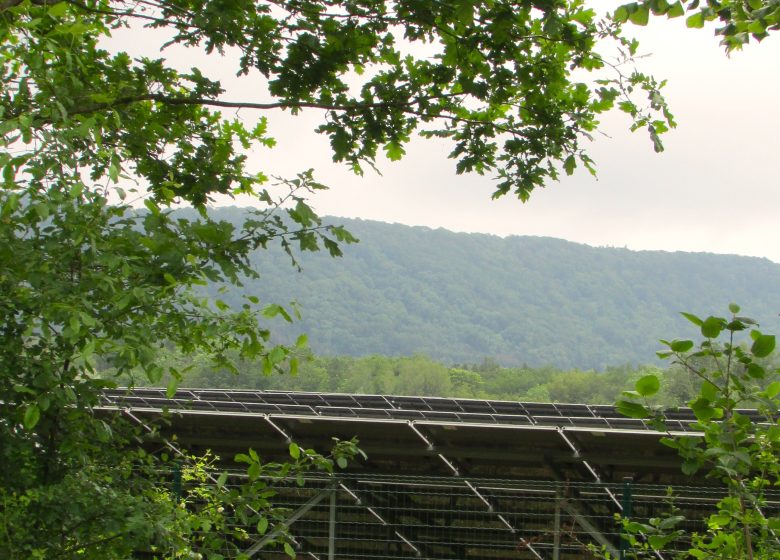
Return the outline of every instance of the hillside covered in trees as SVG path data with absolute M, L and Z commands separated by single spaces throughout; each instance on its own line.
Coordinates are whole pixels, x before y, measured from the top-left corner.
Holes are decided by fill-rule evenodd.
M 290 267 L 290 258 L 279 248 L 254 253 L 252 258 L 261 277 L 220 297 L 237 307 L 247 294 L 266 302 L 286 303 L 294 300 L 299 304 L 303 319 L 291 325 L 274 324 L 273 331 L 284 340 L 293 340 L 301 331 L 308 334 L 311 349 L 319 356 L 407 355 L 421 353 L 446 363 L 476 362 L 486 357 L 506 366 L 554 366 L 562 368 L 602 369 L 619 363 L 653 363 L 659 339 L 694 335 L 693 327 L 678 316 L 682 310 L 706 315 L 724 310 L 730 301 L 737 302 L 770 332 L 780 327 L 780 265 L 764 259 L 726 255 L 600 248 L 549 238 L 469 234 L 369 221 L 331 218 L 330 222 L 345 225 L 361 242 L 343 246 L 344 258 L 333 259 L 324 251 L 301 255 L 302 273 Z M 216 216 L 239 223 L 244 211 L 238 208 L 216 209 Z

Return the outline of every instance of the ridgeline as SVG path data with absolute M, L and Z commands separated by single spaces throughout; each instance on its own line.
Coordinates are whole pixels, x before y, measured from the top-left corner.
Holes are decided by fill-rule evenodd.
M 303 318 L 291 326 L 274 324 L 274 334 L 288 340 L 305 331 L 316 355 L 406 355 L 421 353 L 447 363 L 474 362 L 486 356 L 508 366 L 549 364 L 563 368 L 602 368 L 620 363 L 654 363 L 659 338 L 696 337 L 695 328 L 678 315 L 681 310 L 703 315 L 727 313 L 727 303 L 737 301 L 748 314 L 760 320 L 766 332 L 776 332 L 780 324 L 780 265 L 765 259 L 729 255 L 599 248 L 551 238 L 455 233 L 446 230 L 331 217 L 330 223 L 342 224 L 361 240 L 358 244 L 343 246 L 344 257 L 332 259 L 326 252 L 300 254 L 301 274 L 290 266 L 290 258 L 279 249 L 256 252 L 254 259 L 261 278 L 246 282 L 244 294 L 258 296 L 263 302 L 299 302 Z M 222 207 L 213 217 L 236 221 L 242 210 Z M 224 300 L 239 306 L 241 293 L 235 292 Z

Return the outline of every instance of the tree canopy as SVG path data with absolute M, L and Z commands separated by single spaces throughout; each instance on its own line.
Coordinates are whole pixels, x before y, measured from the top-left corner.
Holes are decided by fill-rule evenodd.
M 449 139 L 458 171 L 495 174 L 498 194 L 513 192 L 523 199 L 563 168 L 570 173 L 579 162 L 593 168 L 581 143 L 597 129 L 599 115 L 617 103 L 634 118 L 633 127 L 648 127 L 655 141 L 672 121 L 654 80 L 635 71 L 623 73 L 602 44 L 607 41 L 625 45 L 629 57 L 636 45 L 621 37 L 619 25 L 600 18 L 579 0 L 526 2 L 460 0 L 451 2 L 384 1 L 346 2 L 305 1 L 244 3 L 167 0 L 132 3 L 109 1 L 26 2 L 7 0 L 3 4 L 3 135 L 22 134 L 16 145 L 40 142 L 39 149 L 2 160 L 6 181 L 40 166 L 51 176 L 53 159 L 65 168 L 87 171 L 92 182 L 129 172 L 162 203 L 178 197 L 195 204 L 205 203 L 212 194 L 259 193 L 266 176 L 247 173 L 244 149 L 255 143 L 270 145 L 262 117 L 256 127 L 218 113 L 220 109 L 243 108 L 261 111 L 316 109 L 323 113 L 317 132 L 328 135 L 335 161 L 344 161 L 357 172 L 374 164 L 381 149 L 390 160 L 401 158 L 412 133 Z M 144 26 L 165 31 L 165 45 L 180 45 L 216 57 L 232 48 L 239 56 L 220 58 L 221 65 L 234 61 L 236 74 L 260 73 L 265 79 L 270 102 L 228 99 L 221 84 L 196 67 L 187 72 L 176 71 L 164 58 L 137 58 L 105 49 L 112 31 L 129 25 L 141 35 Z M 611 66 L 609 72 L 598 74 L 599 82 L 576 79 L 578 70 L 596 71 Z M 632 94 L 647 93 L 646 112 Z
M 752 39 L 760 41 L 768 36 L 770 31 L 777 31 L 780 27 L 780 4 L 775 0 L 709 0 L 705 3 L 698 0 L 679 0 L 675 2 L 664 0 L 641 0 L 637 2 L 631 2 L 618 7 L 613 15 L 614 20 L 622 23 L 628 21 L 640 25 L 646 24 L 651 14 L 671 18 L 682 17 L 687 11 L 686 24 L 689 28 L 703 28 L 706 23 L 715 21 L 723 25 L 715 29 L 715 34 L 721 38 L 721 43 L 729 51 L 740 49 Z

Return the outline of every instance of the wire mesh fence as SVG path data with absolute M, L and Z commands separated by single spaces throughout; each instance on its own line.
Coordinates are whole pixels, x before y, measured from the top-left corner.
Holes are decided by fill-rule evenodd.
M 646 520 L 676 509 L 686 519 L 678 526 L 687 533 L 705 531 L 704 518 L 713 511 L 724 491 L 711 487 L 677 487 L 671 490 L 664 486 L 628 483 L 614 484 L 420 477 L 370 475 L 333 478 L 311 477 L 302 487 L 292 483 L 276 484 L 275 504 L 286 508 L 295 550 L 299 558 L 356 560 L 363 559 L 389 560 L 418 558 L 429 559 L 562 560 L 596 558 L 590 549 L 604 547 L 619 556 L 623 541 L 617 514 L 629 511 L 633 519 Z M 255 546 L 254 557 L 273 559 L 288 557 L 280 548 Z M 662 558 L 686 548 L 687 542 L 682 538 L 660 552 Z M 766 513 L 776 515 L 780 508 L 779 494 L 768 503 Z M 261 544 L 265 535 L 250 534 L 250 542 Z

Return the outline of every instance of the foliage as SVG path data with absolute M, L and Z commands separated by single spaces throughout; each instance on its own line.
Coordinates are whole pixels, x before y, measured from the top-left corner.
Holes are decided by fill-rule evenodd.
M 780 484 L 780 368 L 768 367 L 765 361 L 775 351 L 776 337 L 760 331 L 755 320 L 741 315 L 739 306 L 730 304 L 730 318 L 711 316 L 703 319 L 690 313 L 682 314 L 700 329 L 704 340 L 697 345 L 691 340 L 661 341 L 668 348 L 659 354 L 674 361 L 699 380 L 698 394 L 688 403 L 697 417 L 696 427 L 701 431 L 702 437 L 669 435 L 662 442 L 677 450 L 683 461 L 682 469 L 685 474 L 709 477 L 720 483 L 728 494 L 717 505 L 717 510 L 707 520 L 707 533 L 687 535 L 677 528 L 683 518 L 673 512 L 663 522 L 659 519 L 649 525 L 629 520 L 623 525 L 630 535 L 636 558 L 651 557 L 654 549 L 671 540 L 688 536 L 691 548 L 683 556 L 702 559 L 730 558 L 763 559 L 777 558 L 780 553 L 780 518 L 764 516 L 765 491 Z M 664 430 L 665 410 L 650 405 L 647 400 L 657 392 L 661 382 L 654 376 L 642 377 L 618 405 L 629 417 L 652 417 L 660 429 Z M 754 406 L 761 418 L 758 422 L 749 417 L 743 409 Z M 738 338 L 741 333 L 750 333 L 744 341 Z
M 681 17 L 687 12 L 686 25 L 690 28 L 703 28 L 706 22 L 717 21 L 723 25 L 714 31 L 728 51 L 741 49 L 752 38 L 759 42 L 768 36 L 770 31 L 777 31 L 780 27 L 780 3 L 776 0 L 708 0 L 704 2 L 697 0 L 641 0 L 619 6 L 613 14 L 613 19 L 620 24 L 629 21 L 638 25 L 646 25 L 650 15 L 665 15 L 669 18 Z
M 302 275 L 289 267 L 287 255 L 278 250 L 255 252 L 249 258 L 263 276 L 245 281 L 245 292 L 269 301 L 298 301 L 303 320 L 274 329 L 279 339 L 291 343 L 304 331 L 316 355 L 409 355 L 420 352 L 445 363 L 474 362 L 487 355 L 506 366 L 600 369 L 626 363 L 652 364 L 658 339 L 673 331 L 692 337 L 695 329 L 676 313 L 681 308 L 703 313 L 735 298 L 762 311 L 761 324 L 772 330 L 780 328 L 780 265 L 764 259 L 724 255 L 655 251 L 633 251 L 612 247 L 590 247 L 556 239 L 528 237 L 499 237 L 361 220 L 326 218 L 326 223 L 341 223 L 363 241 L 343 248 L 346 258 L 335 260 L 321 253 L 301 254 Z M 240 224 L 243 214 L 240 208 L 218 208 L 212 217 Z M 208 293 L 238 307 L 243 300 L 230 294 L 220 295 L 217 285 L 211 284 Z M 605 402 L 612 402 L 616 395 L 608 394 Z
M 289 512 L 273 505 L 277 485 L 286 480 L 301 480 L 302 473 L 314 469 L 332 473 L 337 465 L 342 467 L 358 453 L 354 441 L 337 442 L 328 457 L 291 444 L 289 463 L 263 463 L 253 449 L 237 457 L 238 462 L 247 464 L 244 479 L 223 474 L 217 477 L 220 467 L 217 456 L 189 457 L 164 453 L 150 454 L 136 447 L 117 447 L 116 442 L 102 451 L 92 453 L 81 469 L 70 470 L 54 482 L 29 486 L 23 490 L 6 482 L 0 489 L 0 554 L 3 558 L 122 559 L 131 557 L 168 558 L 244 558 L 241 551 L 251 546 L 253 535 L 275 532 L 272 542 L 290 550 L 286 525 L 282 523 Z M 115 425 L 122 432 L 140 438 L 140 433 Z
M 655 367 L 626 365 L 609 367 L 602 371 L 572 369 L 564 370 L 550 366 L 536 367 L 505 367 L 489 362 L 449 366 L 421 354 L 405 357 L 395 357 L 375 355 L 363 357 L 317 357 L 304 354 L 299 356 L 299 367 L 294 375 L 264 375 L 262 367 L 251 362 L 237 361 L 237 373 L 226 370 L 213 370 L 202 356 L 194 355 L 181 356 L 168 351 L 158 354 L 158 362 L 165 367 L 171 365 L 182 372 L 182 385 L 188 387 L 263 390 L 278 390 L 399 395 L 417 395 L 540 402 L 573 402 L 595 404 L 610 403 L 633 386 L 636 380 L 651 374 L 663 377 L 663 389 L 657 396 L 657 402 L 670 406 L 682 405 L 689 399 L 690 386 L 681 383 L 681 373 L 676 367 L 663 371 Z M 112 372 L 106 371 L 104 375 L 111 378 Z
M 630 115 L 633 128 L 646 128 L 659 151 L 659 135 L 674 123 L 655 80 L 638 72 L 597 75 L 598 81 L 578 82 L 578 71 L 612 70 L 597 46 L 615 40 L 631 56 L 637 44 L 622 37 L 619 24 L 601 21 L 578 0 L 517 4 L 511 0 L 435 2 L 365 0 L 357 2 L 294 1 L 234 3 L 221 0 L 152 0 L 138 3 L 115 0 L 0 0 L 0 373 L 0 451 L 3 463 L 4 544 L 47 557 L 118 557 L 141 550 L 171 556 L 190 556 L 189 547 L 171 542 L 220 519 L 197 511 L 197 524 L 155 492 L 155 467 L 127 451 L 135 440 L 114 423 L 94 416 L 101 389 L 111 382 L 94 375 L 98 363 L 153 383 L 167 375 L 171 395 L 182 373 L 155 360 L 161 347 L 202 355 L 214 366 L 235 369 L 233 358 L 259 360 L 265 373 L 296 365 L 292 348 L 271 343 L 269 321 L 277 316 L 291 321 L 293 312 L 250 295 L 235 308 L 197 291 L 207 282 L 235 285 L 256 275 L 249 252 L 277 242 L 295 263 L 297 249 L 340 255 L 339 244 L 355 241 L 343 228 L 323 226 L 304 198 L 322 187 L 308 170 L 270 185 L 266 171 L 252 168 L 249 152 L 274 145 L 264 117 L 249 123 L 222 115 L 221 109 L 320 111 L 323 117 L 316 130 L 329 138 L 334 158 L 358 172 L 375 165 L 381 151 L 391 161 L 400 158 L 413 133 L 448 140 L 458 172 L 492 173 L 497 179 L 496 196 L 512 192 L 524 200 L 547 180 L 593 164 L 581 145 L 597 128 L 599 115 L 615 106 Z M 144 25 L 159 31 L 161 53 L 169 44 L 264 78 L 271 101 L 224 99 L 223 85 L 198 66 L 182 72 L 162 58 L 138 57 L 111 49 L 110 33 L 125 26 L 137 30 Z M 253 197 L 259 208 L 238 225 L 210 218 L 205 207 L 217 195 Z M 178 202 L 195 208 L 192 217 L 175 217 L 168 209 Z M 138 213 L 131 206 L 143 201 L 147 211 Z M 216 504 L 211 494 L 197 503 Z M 165 536 L 150 519 L 160 519 Z M 74 492 L 85 499 L 64 500 Z
M 254 192 L 265 176 L 246 173 L 246 156 L 239 150 L 253 143 L 271 145 L 262 119 L 256 128 L 246 128 L 239 119 L 226 119 L 210 108 L 286 109 L 294 114 L 309 108 L 325 116 L 317 131 L 329 137 L 334 159 L 348 163 L 356 172 L 374 164 L 381 150 L 391 160 L 400 159 L 412 134 L 449 139 L 458 172 L 494 173 L 498 180 L 496 195 L 513 192 L 525 200 L 533 189 L 558 175 L 560 165 L 570 174 L 579 162 L 592 169 L 592 162 L 579 144 L 596 130 L 598 116 L 616 103 L 634 119 L 633 128 L 648 128 L 659 150 L 658 136 L 674 123 L 653 79 L 634 71 L 628 76 L 604 74 L 596 85 L 573 80 L 572 73 L 579 69 L 594 71 L 608 66 L 597 47 L 601 41 L 624 42 L 632 52 L 634 44 L 622 38 L 619 25 L 601 20 L 578 0 L 527 3 L 458 1 L 438 3 L 368 1 L 362 2 L 256 2 L 238 5 L 196 0 L 154 1 L 138 4 L 105 0 L 42 2 L 6 0 L 2 3 L 3 39 L 3 134 L 18 133 L 25 144 L 47 135 L 57 139 L 57 151 L 49 141 L 42 153 L 10 156 L 2 162 L 8 180 L 35 161 L 54 154 L 75 156 L 95 180 L 129 171 L 148 182 L 158 201 L 178 196 L 202 204 L 214 193 Z M 125 53 L 111 54 L 100 42 L 115 28 L 144 25 L 166 31 L 160 47 L 175 44 L 211 55 L 236 48 L 235 71 L 240 75 L 258 71 L 266 81 L 273 102 L 225 101 L 221 85 L 200 69 L 179 73 L 162 59 L 132 59 Z M 630 92 L 640 93 L 649 99 L 647 111 L 641 108 Z

